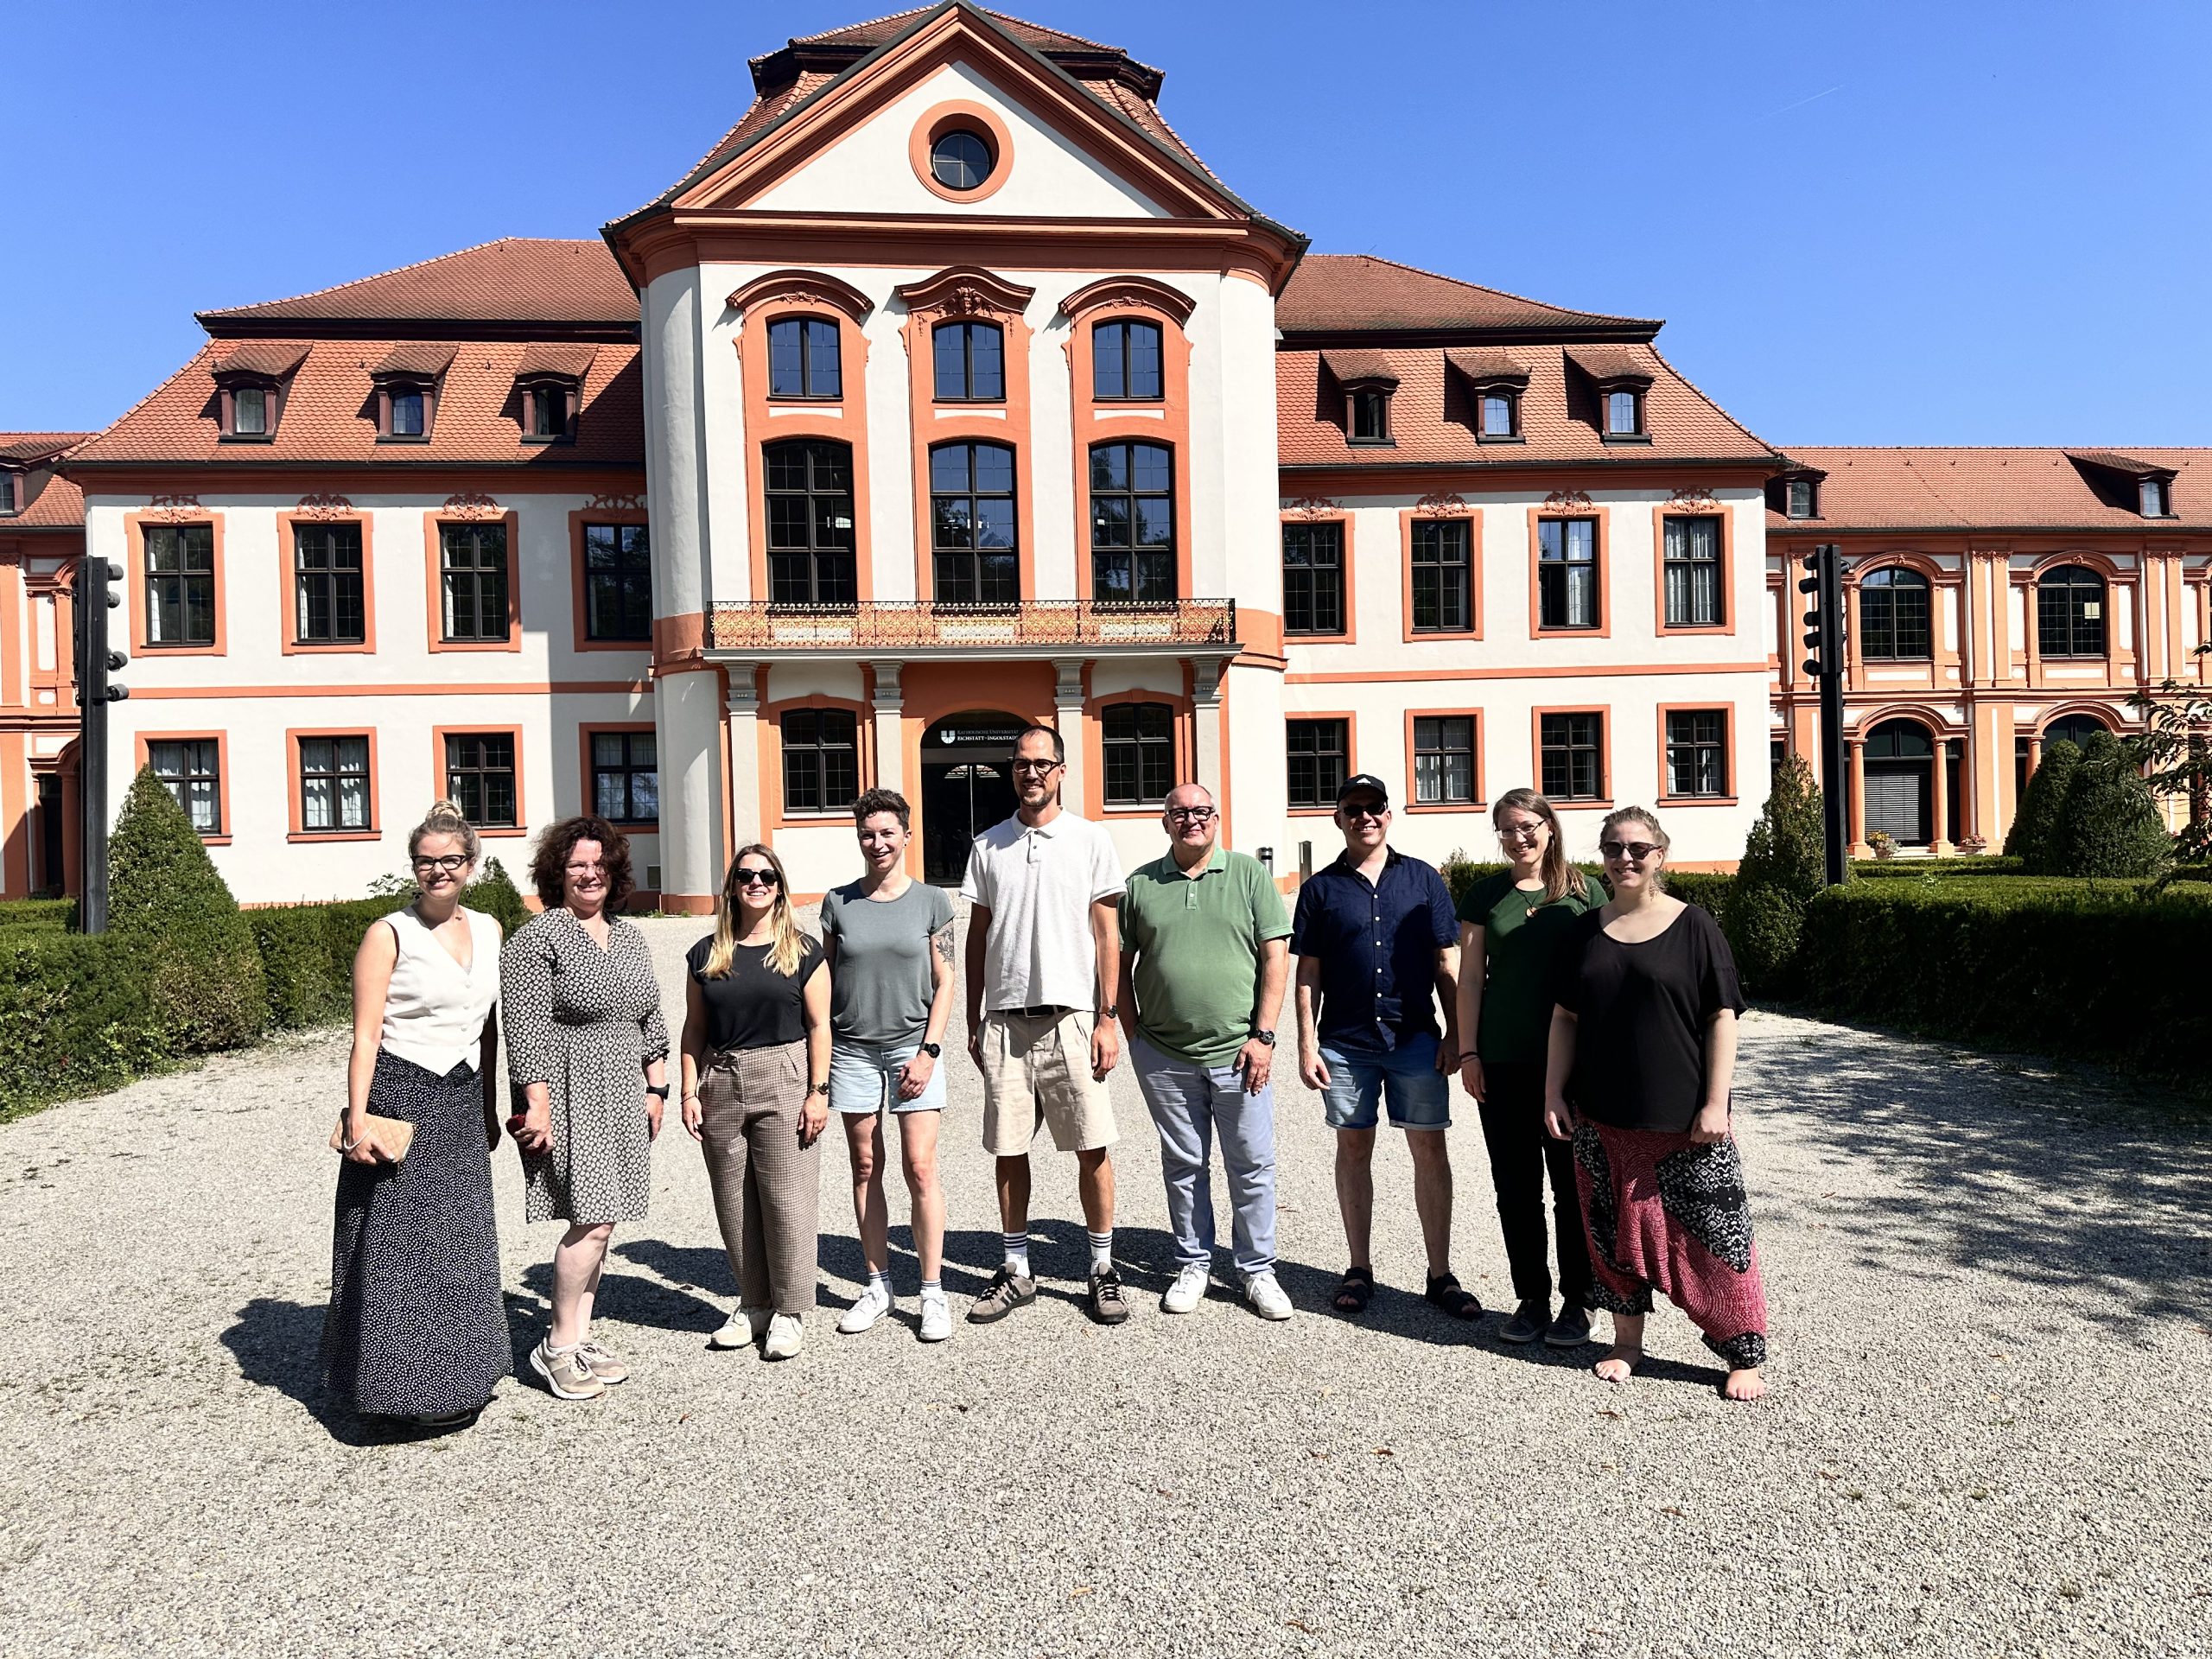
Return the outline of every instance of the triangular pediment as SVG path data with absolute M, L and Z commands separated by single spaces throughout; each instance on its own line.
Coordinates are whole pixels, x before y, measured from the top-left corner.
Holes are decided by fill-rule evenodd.
M 682 213 L 734 212 L 978 214 L 982 216 L 1252 219 L 1252 213 L 1166 133 L 1150 104 L 1116 85 L 1081 81 L 983 13 L 957 1 L 918 15 L 906 29 L 760 124 L 741 124 L 724 154 L 710 157 L 663 201 Z M 950 195 L 925 181 L 926 143 L 916 131 L 934 112 L 972 105 L 993 143 L 1007 149 L 1005 176 L 969 200 Z

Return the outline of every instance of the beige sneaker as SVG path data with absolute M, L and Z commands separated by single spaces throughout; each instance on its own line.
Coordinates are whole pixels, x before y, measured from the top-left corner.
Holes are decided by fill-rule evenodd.
M 776 1313 L 771 1317 L 762 1348 L 763 1358 L 769 1360 L 783 1360 L 797 1357 L 803 1349 L 804 1328 L 799 1318 Z
M 593 1339 L 588 1339 L 579 1345 L 578 1351 L 594 1375 L 602 1384 L 611 1387 L 627 1381 L 632 1373 L 626 1364 L 614 1354 Z
M 553 1396 L 564 1401 L 579 1402 L 595 1399 L 607 1393 L 607 1385 L 594 1374 L 581 1346 L 556 1351 L 550 1347 L 550 1338 L 542 1341 L 530 1354 L 530 1364 L 544 1378 Z

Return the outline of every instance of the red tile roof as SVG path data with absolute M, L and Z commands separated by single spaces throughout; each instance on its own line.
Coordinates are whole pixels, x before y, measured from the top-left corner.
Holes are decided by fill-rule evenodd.
M 529 466 L 553 470 L 576 466 L 642 467 L 644 458 L 642 396 L 637 346 L 607 343 L 597 349 L 582 384 L 575 442 L 553 445 L 523 442 L 517 378 L 531 344 L 514 340 L 438 342 L 434 353 L 451 354 L 441 378 L 429 441 L 423 443 L 378 443 L 375 434 L 373 371 L 404 347 L 421 352 L 418 341 L 325 340 L 308 342 L 306 358 L 290 381 L 274 435 L 268 442 L 223 442 L 218 439 L 212 345 L 110 428 L 71 453 L 72 465 L 187 462 L 213 467 L 366 463 L 397 468 L 418 464 Z
M 1307 254 L 1276 301 L 1276 324 L 1286 336 L 1345 334 L 1379 332 L 1564 331 L 1649 340 L 1662 325 L 1657 321 L 1569 310 L 1460 281 L 1372 255 Z
M 92 435 L 80 432 L 0 432 L 0 461 L 29 462 L 35 461 L 57 454 Z
M 1624 465 L 1688 460 L 1777 463 L 1774 449 L 1741 426 L 1681 375 L 1649 344 L 1621 347 L 1652 380 L 1644 399 L 1649 442 L 1608 443 L 1599 434 L 1595 401 L 1570 385 L 1561 346 L 1518 343 L 1511 353 L 1529 372 L 1520 402 L 1522 442 L 1480 443 L 1474 435 L 1472 402 L 1458 374 L 1446 374 L 1446 352 L 1439 346 L 1401 347 L 1357 353 L 1398 378 L 1389 412 L 1391 446 L 1351 445 L 1344 428 L 1343 400 L 1332 378 L 1321 372 L 1322 353 L 1287 348 L 1277 353 L 1279 457 L 1281 467 L 1332 466 L 1378 468 L 1441 464 L 1475 466 L 1599 462 Z
M 0 537 L 15 531 L 81 530 L 85 518 L 82 492 L 73 481 L 49 470 L 52 458 L 92 435 L 75 432 L 0 433 L 0 462 L 16 476 L 19 511 L 0 518 Z
M 296 297 L 198 313 L 200 321 L 214 334 L 276 332 L 269 326 L 315 321 L 582 326 L 634 329 L 639 315 L 637 297 L 604 242 L 509 238 Z
M 791 45 L 855 44 L 873 48 L 889 41 L 938 7 L 931 4 L 806 35 L 791 38 Z M 999 12 L 982 8 L 970 8 L 989 17 L 1023 44 L 1044 52 L 1072 51 L 1085 54 L 1122 54 L 1122 49 L 1041 26 Z
M 2120 456 L 2106 451 L 2039 448 L 1923 447 L 1919 448 L 1792 447 L 1788 453 L 1798 464 L 1826 474 L 1818 488 L 1819 518 L 1797 521 L 1770 511 L 1770 531 L 2090 530 L 2144 533 L 2212 529 L 2212 448 L 2134 448 Z M 2174 518 L 2146 520 L 2139 512 L 2133 490 L 2101 489 L 2093 469 L 2111 461 L 2176 474 L 2170 493 Z

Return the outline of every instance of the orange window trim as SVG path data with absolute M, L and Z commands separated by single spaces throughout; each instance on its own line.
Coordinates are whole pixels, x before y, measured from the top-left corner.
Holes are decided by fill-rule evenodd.
M 583 722 L 579 728 L 580 754 L 580 812 L 596 815 L 593 738 L 599 734 L 655 734 L 658 727 L 652 721 L 594 721 Z M 660 827 L 658 819 L 632 821 L 608 820 L 627 834 L 657 834 Z M 658 766 L 657 745 L 656 772 Z
M 1730 503 L 1719 502 L 1709 512 L 1662 504 L 1653 509 L 1655 632 L 1661 637 L 1683 634 L 1733 636 L 1737 632 L 1738 601 L 1735 588 L 1735 514 Z M 1667 620 L 1665 523 L 1669 518 L 1717 517 L 1720 524 L 1719 593 L 1722 620 L 1715 624 L 1671 624 Z
M 519 652 L 521 646 L 518 513 L 510 508 L 499 516 L 505 529 L 507 573 L 508 627 L 505 640 L 448 642 L 442 638 L 443 623 L 441 534 L 443 525 L 486 524 L 489 518 L 463 518 L 444 512 L 426 512 L 423 518 L 426 563 L 426 629 L 428 650 L 434 653 L 503 652 Z
M 1530 638 L 1609 639 L 1612 632 L 1613 613 L 1611 585 L 1612 555 L 1610 506 L 1593 504 L 1590 508 L 1565 512 L 1533 508 L 1529 512 L 1529 616 Z M 1596 597 L 1599 617 L 1597 627 L 1545 627 L 1541 621 L 1541 524 L 1547 520 L 1570 521 L 1575 519 L 1595 521 Z
M 1484 607 L 1482 588 L 1484 517 L 1479 508 L 1459 512 L 1441 512 L 1418 506 L 1400 511 L 1400 560 L 1402 643 L 1479 641 L 1483 638 Z M 1462 519 L 1469 524 L 1469 626 L 1463 629 L 1414 629 L 1411 561 L 1415 524 L 1424 522 L 1446 522 Z
M 128 593 L 124 595 L 131 621 L 132 653 L 173 657 L 226 655 L 226 596 L 224 514 L 219 512 L 194 512 L 184 515 L 168 508 L 132 512 L 125 514 Z M 147 583 L 146 531 L 151 528 L 202 524 L 212 524 L 213 597 L 213 643 L 203 645 L 149 644 L 149 614 Z
M 214 741 L 218 747 L 218 807 L 222 830 L 219 834 L 199 836 L 204 846 L 226 846 L 232 843 L 236 823 L 232 815 L 230 787 L 231 773 L 226 731 L 198 728 L 194 730 L 156 730 L 137 732 L 133 738 L 136 768 L 142 771 L 149 764 L 149 747 L 152 743 L 165 741 Z
M 434 727 L 432 733 L 432 799 L 445 798 L 448 795 L 446 741 L 448 736 L 508 735 L 513 741 L 516 817 L 518 823 L 512 827 L 475 826 L 480 836 L 486 838 L 518 838 L 528 836 L 531 817 L 525 789 L 524 728 L 520 726 L 492 721 Z
M 874 597 L 867 402 L 868 341 L 848 305 L 817 300 L 801 302 L 793 289 L 798 278 L 817 276 L 817 272 L 790 272 L 791 282 L 758 283 L 740 292 L 745 298 L 735 341 L 744 397 L 748 507 L 748 557 L 751 595 L 759 603 L 770 600 L 765 449 L 768 444 L 792 439 L 823 440 L 849 445 L 851 456 L 855 526 L 855 594 L 864 601 Z M 788 317 L 833 322 L 839 330 L 841 396 L 836 399 L 770 398 L 768 323 Z M 840 298 L 850 291 L 848 284 L 825 276 L 820 278 Z
M 1684 703 L 1662 703 L 1656 708 L 1657 769 L 1656 798 L 1658 804 L 1694 807 L 1735 806 L 1739 799 L 1738 758 L 1735 751 L 1736 715 L 1734 705 L 1708 702 Z M 1669 791 L 1668 783 L 1668 718 L 1675 713 L 1719 713 L 1722 717 L 1721 738 L 1726 787 L 1722 795 L 1677 795 Z
M 288 766 L 287 799 L 288 812 L 288 842 L 373 842 L 383 838 L 380 799 L 381 772 L 378 763 L 377 727 L 370 721 L 352 726 L 288 728 L 284 735 Z M 368 828 L 361 830 L 308 830 L 304 824 L 302 743 L 304 739 L 365 737 L 368 754 Z
M 281 616 L 280 653 L 284 656 L 354 654 L 374 655 L 376 649 L 376 607 L 372 516 L 363 513 L 340 515 L 335 518 L 289 512 L 276 514 Z M 360 531 L 365 637 L 360 643 L 307 643 L 299 640 L 296 529 L 334 524 L 353 524 Z
M 1177 593 L 1181 599 L 1193 598 L 1189 369 L 1192 349 L 1180 317 L 1131 279 L 1131 287 L 1116 294 L 1097 283 L 1090 286 L 1112 302 L 1082 308 L 1069 343 L 1073 386 L 1077 596 L 1084 601 L 1093 598 L 1090 451 L 1098 444 L 1154 441 L 1171 450 Z M 1149 321 L 1161 329 L 1163 396 L 1160 400 L 1099 399 L 1095 391 L 1095 331 L 1098 325 L 1123 321 Z M 1135 411 L 1160 410 L 1159 420 Z
M 909 160 L 918 179 L 931 194 L 950 201 L 976 202 L 995 194 L 1007 181 L 1014 160 L 1011 132 L 997 113 L 983 104 L 969 100 L 950 100 L 931 106 L 920 116 L 909 137 Z M 991 169 L 981 186 L 962 190 L 947 186 L 936 179 L 931 165 L 931 152 L 936 142 L 946 132 L 961 126 L 982 127 L 993 150 Z
M 1482 710 L 1471 707 L 1408 709 L 1404 713 L 1404 760 L 1402 810 L 1420 814 L 1440 814 L 1487 810 L 1488 799 L 1484 779 L 1487 755 Z M 1416 718 L 1470 718 L 1472 721 L 1472 798 L 1467 802 L 1417 803 L 1417 765 L 1414 736 Z
M 1145 687 L 1129 688 L 1098 696 L 1086 696 L 1084 702 L 1082 742 L 1085 771 L 1084 815 L 1095 820 L 1144 820 L 1158 818 L 1164 810 L 1164 802 L 1107 804 L 1103 772 L 1103 715 L 1109 708 L 1123 704 L 1164 703 L 1171 709 L 1173 787 L 1197 781 L 1197 745 L 1195 702 L 1187 690 L 1187 671 L 1185 690 L 1173 692 Z
M 1541 727 L 1545 715 L 1592 714 L 1599 715 L 1601 791 L 1597 798 L 1556 798 L 1554 804 L 1562 810 L 1611 810 L 1618 792 L 1612 759 L 1613 718 L 1609 704 L 1538 706 L 1531 710 L 1531 758 L 1534 786 L 1541 791 L 1543 748 Z
M 1364 771 L 1358 759 L 1357 711 L 1348 709 L 1284 709 L 1284 722 L 1342 719 L 1346 724 L 1345 764 L 1347 778 Z M 1321 817 L 1333 819 L 1336 804 L 1332 800 L 1316 807 L 1287 805 L 1287 815 L 1293 817 Z
M 588 578 L 585 562 L 585 529 L 588 524 L 650 526 L 646 512 L 632 509 L 614 510 L 587 508 L 570 512 L 568 516 L 570 552 L 569 569 L 572 589 L 573 648 L 579 652 L 654 652 L 653 640 L 594 640 L 588 637 Z M 659 619 L 655 619 L 654 628 L 658 633 Z
M 1332 523 L 1341 525 L 1344 626 L 1340 631 L 1332 632 L 1290 632 L 1285 623 L 1278 644 L 1283 649 L 1303 643 L 1346 645 L 1357 643 L 1357 559 L 1355 554 L 1355 514 L 1347 509 L 1315 513 L 1286 510 L 1279 516 L 1282 526 Z M 1241 602 L 1238 608 L 1240 626 L 1246 613 Z M 1281 557 L 1280 532 L 1276 554 L 1279 563 Z M 1480 553 L 1478 545 L 1475 554 L 1478 567 Z
M 818 693 L 760 703 L 760 715 L 758 798 L 764 836 L 778 829 L 850 823 L 850 809 L 842 807 L 810 813 L 789 814 L 785 811 L 782 723 L 785 712 L 794 709 L 843 709 L 855 715 L 857 786 L 861 793 L 874 786 L 877 773 L 872 699 L 872 671 L 868 670 L 863 700 L 837 697 Z

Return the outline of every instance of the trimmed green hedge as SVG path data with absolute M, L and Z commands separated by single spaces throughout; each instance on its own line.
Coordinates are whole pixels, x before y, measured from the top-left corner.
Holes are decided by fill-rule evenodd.
M 1996 875 L 1992 878 L 1860 882 L 1824 891 L 1808 907 L 1802 965 L 1808 1001 L 1823 1011 L 1901 1026 L 1919 1033 L 1989 1046 L 2095 1058 L 2150 1072 L 2201 1079 L 2212 1042 L 2212 1014 L 2186 969 L 2212 939 L 2212 893 L 2200 884 L 2148 893 L 2148 884 Z
M 1916 857 L 1885 860 L 1866 859 L 1848 861 L 1852 877 L 1891 877 L 2019 875 L 2026 873 L 2024 860 L 2018 856 L 1980 855 L 1934 858 Z
M 19 932 L 48 932 L 73 931 L 76 924 L 76 900 L 71 898 L 22 899 L 0 902 L 0 935 Z
M 146 953 L 128 939 L 27 930 L 0 934 L 0 1121 L 53 1100 L 111 1088 L 159 1064 L 166 1049 L 161 1022 L 152 1011 Z

